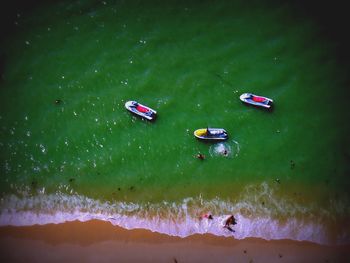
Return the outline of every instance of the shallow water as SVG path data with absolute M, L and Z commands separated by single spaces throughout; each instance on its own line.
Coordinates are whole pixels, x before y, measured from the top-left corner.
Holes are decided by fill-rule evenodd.
M 324 243 L 350 242 L 350 229 L 338 227 L 349 219 L 349 126 L 346 121 L 349 115 L 344 96 L 346 75 L 336 60 L 332 41 L 322 38 L 314 21 L 307 17 L 295 17 L 294 6 L 271 3 L 267 5 L 220 1 L 216 3 L 156 2 L 123 1 L 109 2 L 77 1 L 72 3 L 63 1 L 39 6 L 15 17 L 15 32 L 2 43 L 5 64 L 1 82 L 0 129 L 1 169 L 0 187 L 1 193 L 0 224 L 30 224 L 99 218 L 127 228 L 143 227 L 173 235 L 183 236 L 195 233 L 210 232 L 219 235 L 233 235 L 224 231 L 221 221 L 232 212 L 239 220 L 234 237 L 286 238 Z M 224 127 L 229 134 L 229 140 L 223 144 L 204 143 L 194 138 L 193 130 L 208 127 Z M 139 119 L 125 110 L 124 103 L 129 100 L 136 100 L 156 110 L 159 118 L 152 123 Z M 241 104 L 238 96 L 246 91 L 272 98 L 275 103 L 271 112 Z M 215 220 L 206 226 L 197 217 L 209 211 L 213 213 Z M 205 161 L 194 157 L 199 153 L 205 154 Z M 219 154 L 227 147 L 228 156 Z

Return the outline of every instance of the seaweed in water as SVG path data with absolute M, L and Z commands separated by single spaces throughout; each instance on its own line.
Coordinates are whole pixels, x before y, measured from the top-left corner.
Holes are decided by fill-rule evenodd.
M 56 99 L 55 102 L 56 105 L 58 105 L 62 104 L 62 100 L 60 99 Z
M 295 163 L 292 159 L 290 162 L 290 168 L 293 169 L 295 168 Z

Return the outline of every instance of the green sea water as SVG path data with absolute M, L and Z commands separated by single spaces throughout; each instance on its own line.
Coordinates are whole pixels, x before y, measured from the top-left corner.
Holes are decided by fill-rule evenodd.
M 198 202 L 218 200 L 233 204 L 249 199 L 256 207 L 241 207 L 236 211 L 249 217 L 257 217 L 267 209 L 271 217 L 283 219 L 307 215 L 310 220 L 322 216 L 334 228 L 349 218 L 349 113 L 346 97 L 346 70 L 337 62 L 334 43 L 322 35 L 315 21 L 299 13 L 296 8 L 288 4 L 235 1 L 193 1 L 58 1 L 40 5 L 14 17 L 14 31 L 0 44 L 3 67 L 0 94 L 0 193 L 2 198 L 1 211 L 12 208 L 35 210 L 36 205 L 19 205 L 4 200 L 13 195 L 23 202 L 37 196 L 60 194 L 67 196 L 82 196 L 110 204 L 121 202 L 151 205 L 172 202 L 179 205 L 185 198 L 199 198 Z M 201 142 L 194 138 L 193 130 L 210 126 L 227 129 L 229 140 L 222 145 L 231 151 L 226 158 L 215 151 L 220 145 Z M 123 105 L 129 100 L 135 100 L 156 110 L 159 114 L 155 122 L 148 122 L 130 114 Z M 267 111 L 242 104 L 238 97 L 246 91 L 272 98 L 274 102 L 273 111 Z M 293 214 L 286 203 L 307 209 L 305 213 Z M 349 242 L 349 228 L 336 233 Z M 210 208 L 218 213 L 231 213 L 228 208 L 221 210 L 211 203 Z M 194 157 L 199 153 L 205 154 L 205 161 Z

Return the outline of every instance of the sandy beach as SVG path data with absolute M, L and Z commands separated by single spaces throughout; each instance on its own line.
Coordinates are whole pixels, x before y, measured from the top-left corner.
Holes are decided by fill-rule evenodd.
M 117 227 L 105 222 L 93 220 L 86 222 L 68 222 L 70 223 L 17 227 L 9 226 L 0 228 L 0 244 L 1 248 L 0 261 L 5 262 L 179 262 L 293 262 L 349 262 L 350 256 L 350 245 L 342 246 L 324 246 L 307 242 L 299 242 L 287 240 L 269 241 L 258 239 L 252 239 L 238 240 L 210 235 L 196 235 L 185 238 L 173 237 L 140 229 L 132 230 L 127 230 Z

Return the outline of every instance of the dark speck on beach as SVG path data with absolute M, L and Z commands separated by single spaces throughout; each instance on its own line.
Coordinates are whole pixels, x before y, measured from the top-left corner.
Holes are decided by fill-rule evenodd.
M 279 254 L 279 258 L 282 258 L 284 256 L 281 254 Z
M 118 191 L 121 191 L 121 189 L 122 188 L 118 187 Z
M 245 255 L 247 252 L 247 250 L 242 251 L 244 252 Z
M 178 263 L 177 259 L 175 257 L 174 259 L 174 263 Z

